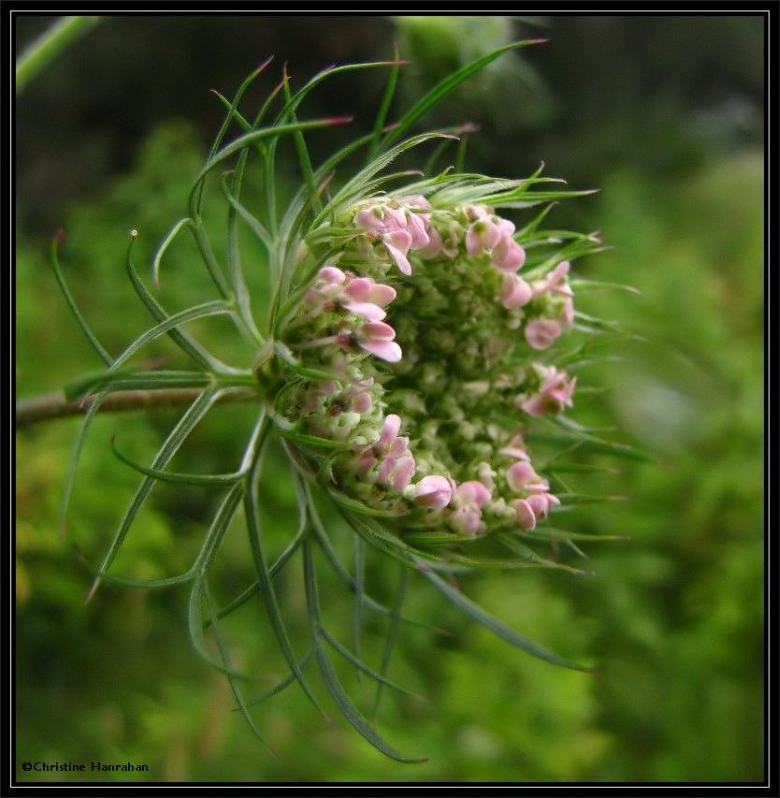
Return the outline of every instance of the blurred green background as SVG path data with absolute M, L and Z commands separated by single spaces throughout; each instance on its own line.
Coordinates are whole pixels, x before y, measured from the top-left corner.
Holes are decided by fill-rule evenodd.
M 17 433 L 17 660 L 19 760 L 147 762 L 138 780 L 300 781 L 508 780 L 757 781 L 763 779 L 763 90 L 763 18 L 756 16 L 561 16 L 518 18 L 137 16 L 105 19 L 32 81 L 17 101 L 17 387 L 20 398 L 57 389 L 80 373 L 101 367 L 69 317 L 46 260 L 51 233 L 62 224 L 68 234 L 62 255 L 75 293 L 110 351 L 118 351 L 150 323 L 124 278 L 126 231 L 139 228 L 138 261 L 146 270 L 153 248 L 185 208 L 187 191 L 222 117 L 211 86 L 230 95 L 245 74 L 274 52 L 277 71 L 247 96 L 252 108 L 288 60 L 296 86 L 327 63 L 391 58 L 395 41 L 407 59 L 399 100 L 406 105 L 450 70 L 511 39 L 547 37 L 550 43 L 501 58 L 425 121 L 433 124 L 472 121 L 483 128 L 469 143 L 469 167 L 505 176 L 523 177 L 544 160 L 547 173 L 601 192 L 560 206 L 550 218 L 553 226 L 599 231 L 613 250 L 578 262 L 581 274 L 636 285 L 642 295 L 605 291 L 581 296 L 579 308 L 622 322 L 639 337 L 614 342 L 614 360 L 581 367 L 580 384 L 607 387 L 604 393 L 583 394 L 573 416 L 596 426 L 616 426 L 620 438 L 653 452 L 655 464 L 612 463 L 620 469 L 606 484 L 572 478 L 575 489 L 626 495 L 627 502 L 583 506 L 566 519 L 568 529 L 629 536 L 630 540 L 589 546 L 588 577 L 533 571 L 495 572 L 467 579 L 465 591 L 523 633 L 569 656 L 599 662 L 596 675 L 560 670 L 519 653 L 463 617 L 428 585 L 413 579 L 408 614 L 449 630 L 450 636 L 406 628 L 394 656 L 389 675 L 427 699 L 386 694 L 378 717 L 381 731 L 402 753 L 428 755 L 425 764 L 404 766 L 383 758 L 341 721 L 328 725 L 294 687 L 254 712 L 272 756 L 235 712 L 227 680 L 195 656 L 186 630 L 186 590 L 131 590 L 105 586 L 84 606 L 90 576 L 73 544 L 92 562 L 107 543 L 136 480 L 110 453 L 110 438 L 137 460 L 148 459 L 177 416 L 171 411 L 99 418 L 85 452 L 66 538 L 59 533 L 58 508 L 78 421 L 43 423 Z M 184 570 L 214 505 L 213 494 L 190 488 L 154 491 L 116 571 L 150 578 Z M 181 471 L 232 471 L 240 455 L 248 409 L 235 407 L 213 413 L 172 464 Z M 235 661 L 260 675 L 245 694 L 259 694 L 285 673 L 260 607 L 251 604 L 228 624 Z M 302 116 L 355 113 L 354 129 L 368 130 L 386 77 L 374 70 L 323 84 Z M 173 306 L 212 298 L 198 259 L 185 242 L 172 251 L 163 273 L 162 300 Z M 272 457 L 266 499 L 270 529 L 279 547 L 295 526 L 294 496 L 279 454 Z M 247 548 L 237 527 L 227 542 L 217 585 L 225 596 L 252 580 Z M 279 589 L 301 646 L 306 612 L 298 567 L 285 571 Z M 332 630 L 346 638 L 351 618 L 347 596 L 322 587 Z M 368 562 L 372 592 L 388 598 L 397 577 L 396 566 L 377 555 Z M 20 49 L 51 22 L 50 17 L 17 18 Z M 224 208 L 215 197 L 207 204 L 216 244 L 223 247 Z M 316 156 L 344 140 L 344 131 L 309 136 Z M 223 353 L 233 339 L 216 323 L 201 328 Z M 346 667 L 343 675 L 365 707 L 371 698 Z M 296 178 L 291 149 L 280 178 L 282 191 Z M 373 620 L 371 657 L 380 657 L 382 624 Z M 263 291 L 260 253 L 249 278 L 256 292 Z M 175 360 L 174 351 L 159 341 L 147 351 Z M 350 558 L 348 534 L 341 531 L 338 544 Z

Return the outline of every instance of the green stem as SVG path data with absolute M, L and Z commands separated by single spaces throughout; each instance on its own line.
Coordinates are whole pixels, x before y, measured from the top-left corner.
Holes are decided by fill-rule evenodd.
M 102 18 L 98 16 L 82 16 L 65 16 L 48 29 L 32 43 L 19 57 L 16 62 L 16 90 L 17 94 L 21 93 L 31 79 L 41 71 L 61 52 L 80 36 L 99 23 Z

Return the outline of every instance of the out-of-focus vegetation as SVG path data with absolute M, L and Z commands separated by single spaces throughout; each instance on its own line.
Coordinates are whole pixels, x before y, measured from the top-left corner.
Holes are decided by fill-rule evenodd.
M 625 495 L 629 501 L 582 506 L 566 518 L 567 529 L 627 535 L 629 540 L 588 546 L 590 577 L 531 571 L 497 572 L 464 581 L 467 592 L 527 635 L 565 654 L 599 662 L 596 675 L 563 671 L 524 656 L 464 619 L 427 586 L 413 579 L 408 615 L 450 630 L 447 636 L 409 626 L 400 639 L 389 675 L 428 700 L 386 693 L 378 716 L 383 732 L 402 752 L 428 754 L 429 762 L 405 767 L 383 758 L 343 724 L 327 725 L 295 687 L 259 707 L 254 717 L 277 757 L 271 756 L 236 712 L 226 679 L 196 657 L 188 640 L 184 591 L 102 588 L 87 607 L 83 601 L 91 578 L 78 553 L 94 560 L 117 523 L 136 479 L 111 453 L 110 439 L 138 461 L 148 456 L 177 415 L 172 411 L 99 418 L 81 467 L 67 536 L 58 527 L 58 508 L 77 420 L 60 421 L 25 429 L 17 435 L 18 755 L 21 760 L 143 762 L 151 769 L 138 780 L 501 780 L 758 781 L 763 775 L 763 354 L 762 327 L 763 193 L 761 19 L 748 17 L 480 19 L 401 20 L 394 32 L 389 20 L 369 18 L 364 26 L 316 17 L 301 27 L 313 64 L 390 55 L 395 37 L 417 70 L 406 97 L 447 69 L 518 34 L 550 37 L 550 44 L 505 59 L 453 99 L 451 121 L 474 120 L 484 127 L 471 146 L 474 167 L 519 177 L 545 159 L 548 172 L 602 191 L 555 210 L 550 218 L 600 233 L 613 250 L 576 264 L 583 275 L 637 286 L 642 296 L 604 289 L 578 297 L 578 308 L 621 321 L 636 337 L 615 339 L 608 353 L 620 358 L 582 366 L 580 386 L 605 386 L 606 392 L 582 392 L 573 417 L 592 426 L 611 426 L 655 456 L 654 464 L 613 463 L 622 473 L 570 481 L 585 492 Z M 214 32 L 233 31 L 235 48 L 216 42 L 233 85 L 270 51 L 294 53 L 290 22 L 279 18 L 110 19 L 32 85 L 19 110 L 20 178 L 17 283 L 17 378 L 20 397 L 57 389 L 80 373 L 100 367 L 70 318 L 47 265 L 48 225 L 54 216 L 68 231 L 63 256 L 75 293 L 110 351 L 117 351 L 149 323 L 123 276 L 127 229 L 140 229 L 138 261 L 144 263 L 181 210 L 217 119 L 204 80 L 215 68 L 199 45 Z M 116 571 L 151 578 L 184 570 L 215 498 L 204 490 L 159 490 L 130 539 Z M 236 406 L 215 411 L 172 466 L 190 471 L 221 472 L 235 469 L 247 413 Z M 236 662 L 261 675 L 246 696 L 260 694 L 285 672 L 259 606 L 249 605 L 228 624 Z M 173 249 L 162 274 L 162 298 L 174 308 L 209 293 L 198 259 L 185 242 Z M 280 457 L 275 457 L 266 494 L 268 522 L 279 546 L 295 525 L 294 498 Z M 123 127 L 110 115 L 89 119 L 90 95 L 104 92 L 112 69 L 118 86 L 137 80 L 135 118 Z M 243 536 L 234 528 L 216 589 L 226 597 L 251 579 Z M 366 110 L 382 93 L 373 74 L 336 99 L 331 88 L 318 100 L 325 111 Z M 137 59 L 121 47 L 98 85 L 82 71 L 121 37 L 125 24 L 131 41 L 149 34 Z M 280 580 L 294 629 L 305 627 L 301 579 L 295 567 Z M 377 555 L 368 570 L 376 594 L 389 597 L 398 569 Z M 323 594 L 335 633 L 348 635 L 350 606 L 341 592 Z M 65 145 L 57 138 L 63 91 L 73 107 L 62 129 L 71 131 L 72 159 L 65 165 L 51 160 Z M 224 349 L 234 341 L 218 323 L 204 324 L 201 332 Z M 217 247 L 225 211 L 214 198 L 209 207 Z M 247 24 L 277 45 L 249 49 Z M 262 260 L 249 275 L 255 294 L 263 292 Z M 502 103 L 508 79 L 524 102 Z M 148 348 L 148 357 L 173 355 L 162 341 Z M 187 103 L 162 93 L 175 86 L 187 93 Z M 81 191 L 64 193 L 56 177 L 72 170 L 65 183 Z M 171 67 L 161 76 L 158 46 Z

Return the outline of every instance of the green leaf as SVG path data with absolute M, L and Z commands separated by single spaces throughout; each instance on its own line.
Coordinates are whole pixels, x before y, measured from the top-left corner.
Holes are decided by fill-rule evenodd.
M 273 59 L 272 55 L 267 59 L 256 69 L 246 77 L 237 90 L 232 102 L 228 102 L 228 113 L 220 128 L 208 154 L 207 161 L 213 158 L 218 151 L 220 145 L 224 139 L 231 122 L 238 114 L 238 106 L 246 91 L 252 83 L 267 67 Z M 204 182 L 202 179 L 196 186 L 197 195 L 194 201 L 195 216 L 201 215 L 203 203 Z
M 111 388 L 105 388 L 92 399 L 90 406 L 80 425 L 71 456 L 61 502 L 60 517 L 60 525 L 63 532 L 66 528 L 67 516 L 75 484 L 76 477 L 83 447 L 92 422 L 105 398 L 111 393 Z
M 197 424 L 210 410 L 221 394 L 219 389 L 212 387 L 205 390 L 192 404 L 182 416 L 162 446 L 153 462 L 152 467 L 160 470 L 165 467 Z M 156 482 L 152 477 L 146 477 L 141 483 L 114 536 L 107 552 L 98 570 L 98 574 L 89 593 L 90 598 L 99 585 L 102 574 L 106 572 L 114 560 L 134 520 Z
M 271 750 L 260 734 L 248 710 L 248 706 L 244 700 L 240 688 L 232 674 L 233 670 L 226 644 L 220 632 L 218 622 L 214 615 L 213 605 L 209 593 L 207 585 L 204 581 L 204 595 L 208 616 L 212 623 L 214 633 L 224 670 L 235 699 L 249 726 L 258 739 Z
M 375 119 L 373 131 L 373 137 L 368 152 L 368 160 L 374 157 L 379 147 L 383 130 L 386 122 L 387 116 L 395 95 L 400 68 L 399 53 L 397 44 L 396 43 L 394 53 L 396 63 L 392 66 L 381 102 Z
M 113 359 L 100 343 L 78 308 L 77 304 L 67 285 L 58 257 L 58 246 L 61 235 L 55 235 L 52 241 L 51 250 L 51 260 L 56 278 L 68 306 L 85 336 L 103 362 L 108 366 L 112 365 Z
M 158 289 L 160 284 L 159 277 L 161 262 L 163 256 L 181 229 L 185 226 L 193 224 L 192 219 L 185 217 L 177 222 L 171 229 L 163 241 L 158 248 L 153 258 L 152 273 L 153 280 Z
M 361 658 L 362 644 L 363 610 L 365 587 L 366 559 L 364 541 L 356 535 L 353 540 L 355 555 L 355 598 L 352 617 L 352 623 L 353 643 L 357 660 Z M 358 681 L 361 681 L 360 674 L 360 666 L 358 666 Z
M 214 371 L 218 373 L 228 373 L 235 372 L 235 369 L 223 364 L 186 333 L 173 328 L 168 333 L 174 342 L 186 353 L 205 369 Z M 140 278 L 132 260 L 132 249 L 137 235 L 136 231 L 132 231 L 131 237 L 126 256 L 126 268 L 131 282 L 138 296 L 154 318 L 160 323 L 170 316 L 150 293 Z
M 281 570 L 297 550 L 309 528 L 308 506 L 305 498 L 295 480 L 296 490 L 299 500 L 299 508 L 300 518 L 297 532 L 273 562 L 267 570 L 272 580 Z M 256 580 L 246 588 L 216 614 L 219 619 L 225 617 L 251 599 L 260 589 L 260 580 Z
M 409 569 L 405 564 L 401 564 L 399 579 L 391 612 L 389 628 L 383 651 L 379 674 L 386 676 L 394 648 L 400 629 L 402 608 L 405 598 L 408 581 Z M 372 717 L 376 716 L 381 700 L 383 683 L 378 683 L 372 710 Z
M 128 370 L 124 372 L 106 372 L 95 375 L 88 375 L 76 381 L 65 386 L 64 393 L 66 398 L 72 401 L 79 398 L 92 399 L 86 395 L 104 387 L 110 387 L 112 391 L 128 391 L 157 390 L 175 388 L 190 388 L 205 387 L 214 383 L 214 378 L 210 375 L 199 372 L 175 371 L 164 371 L 142 372 Z
M 547 539 L 559 541 L 574 540 L 591 541 L 593 542 L 606 541 L 630 540 L 629 536 L 619 535 L 608 535 L 581 533 L 564 530 L 546 526 L 536 527 L 530 535 L 535 538 L 540 537 Z
M 247 488 L 244 499 L 246 523 L 253 559 L 258 576 L 259 588 L 263 605 L 283 654 L 288 664 L 308 698 L 321 714 L 325 714 L 298 666 L 278 604 L 271 576 L 268 570 L 262 543 L 260 523 L 260 511 L 258 499 L 258 486 L 262 465 L 262 458 L 258 458 L 247 478 Z
M 475 620 L 483 625 L 504 640 L 531 655 L 555 665 L 575 670 L 588 671 L 588 667 L 567 660 L 527 639 L 488 613 L 433 572 L 427 564 L 417 559 L 417 566 L 422 575 L 457 606 Z
M 249 676 L 238 671 L 216 659 L 208 648 L 203 630 L 202 609 L 204 602 L 204 578 L 202 574 L 195 576 L 193 582 L 188 602 L 188 626 L 190 637 L 194 650 L 204 661 L 217 670 L 232 677 L 249 680 Z
M 247 702 L 246 707 L 252 707 L 264 702 L 274 696 L 280 693 L 289 686 L 297 681 L 295 673 L 291 672 L 273 687 L 257 698 Z M 315 655 L 313 649 L 311 649 L 298 661 L 298 668 L 303 672 Z M 236 707 L 235 710 L 241 709 L 241 707 Z
M 223 500 L 215 516 L 203 545 L 192 568 L 193 572 L 204 576 L 214 559 L 232 520 L 235 515 L 244 493 L 244 483 L 236 483 L 230 489 Z
M 219 315 L 228 315 L 233 313 L 233 308 L 220 300 L 209 302 L 181 311 L 170 316 L 141 335 L 126 348 L 116 359 L 110 369 L 117 368 L 128 360 L 145 345 L 189 322 L 207 317 Z
M 508 51 L 540 43 L 546 40 L 529 40 L 508 44 L 480 58 L 456 71 L 440 82 L 408 111 L 404 114 L 395 127 L 386 134 L 381 144 L 381 149 L 385 149 L 406 135 L 422 117 L 438 105 L 468 78 L 477 73 Z
M 452 139 L 457 138 L 449 134 L 438 132 L 431 132 L 418 135 L 405 140 L 388 151 L 379 155 L 344 185 L 312 223 L 312 227 L 318 227 L 334 209 L 340 208 L 354 198 L 363 194 L 366 184 L 378 173 L 395 160 L 402 152 L 434 139 L 448 138 Z
M 575 280 L 570 281 L 570 285 L 579 292 L 590 289 L 612 289 L 625 291 L 641 297 L 642 293 L 638 288 L 630 285 L 605 281 L 578 278 Z
M 302 131 L 298 130 L 293 132 L 293 138 L 301 169 L 307 188 L 313 199 L 313 205 L 317 211 L 321 206 L 310 157 Z M 288 118 L 294 123 L 298 122 L 288 81 L 284 81 L 283 90 L 287 102 L 279 118 Z
M 305 184 L 303 184 L 290 202 L 280 224 L 279 233 L 280 248 L 283 255 L 283 260 L 287 260 L 290 255 L 291 248 L 305 216 L 312 203 L 312 199 Z M 326 160 L 314 173 L 315 182 L 319 185 L 328 175 L 332 173 L 336 166 L 360 148 L 370 142 L 373 134 L 369 134 L 358 138 L 340 149 Z
M 303 544 L 305 585 L 316 657 L 326 687 L 342 715 L 353 728 L 368 742 L 383 754 L 396 761 L 404 763 L 426 762 L 425 758 L 412 758 L 404 757 L 383 739 L 363 716 L 351 701 L 340 682 L 334 669 L 319 639 L 321 633 L 319 607 L 319 602 L 313 556 L 310 541 L 306 540 Z
M 322 636 L 334 649 L 338 653 L 347 661 L 356 667 L 358 671 L 364 673 L 372 678 L 378 683 L 378 687 L 387 686 L 397 691 L 416 698 L 422 697 L 409 690 L 386 678 L 384 674 L 376 671 L 368 665 L 322 627 L 318 629 Z
M 328 495 L 339 505 L 343 508 L 359 515 L 368 517 L 394 519 L 400 518 L 408 514 L 408 511 L 388 510 L 371 507 L 346 495 L 328 486 L 327 491 Z
M 501 534 L 498 537 L 499 542 L 510 551 L 520 556 L 541 567 L 562 570 L 577 575 L 585 574 L 586 572 L 563 563 L 540 556 L 537 552 L 517 539 L 515 535 Z M 529 540 L 533 536 L 529 533 Z
M 347 123 L 352 118 L 338 117 L 332 117 L 287 124 L 283 124 L 252 131 L 241 136 L 223 148 L 208 160 L 196 177 L 196 184 L 201 180 L 215 167 L 231 156 L 247 147 L 265 139 L 274 138 L 297 131 L 318 129 Z
M 231 298 L 230 289 L 224 276 L 222 269 L 217 260 L 208 238 L 206 231 L 199 217 L 193 213 L 193 223 L 189 226 L 196 244 L 201 254 L 204 264 L 216 288 L 223 299 L 228 300 Z
M 233 195 L 227 187 L 227 174 L 221 180 L 222 190 L 229 204 L 247 224 L 250 229 L 265 247 L 270 250 L 273 244 L 272 238 L 270 233 L 260 221 L 245 208 Z
M 165 588 L 190 582 L 196 577 L 191 569 L 184 573 L 169 577 L 165 577 L 156 579 L 134 579 L 107 574 L 102 574 L 100 581 L 128 588 L 149 589 Z
M 228 260 L 232 291 L 235 298 L 239 321 L 250 343 L 257 347 L 262 347 L 265 342 L 256 325 L 252 313 L 250 295 L 245 280 L 242 266 L 239 241 L 237 208 L 231 204 L 228 213 Z M 242 154 L 234 177 L 233 186 L 234 190 L 238 196 L 241 190 L 246 161 L 246 150 Z M 227 193 L 227 197 L 231 196 L 223 180 L 223 188 Z
M 111 442 L 112 450 L 116 457 L 126 465 L 139 472 L 157 480 L 196 486 L 219 487 L 230 486 L 242 479 L 244 475 L 241 471 L 228 474 L 222 474 L 210 475 L 172 472 L 163 470 L 145 467 L 129 459 L 116 448 L 114 437 Z
M 339 560 L 318 512 L 308 485 L 296 474 L 295 479 L 307 497 L 313 526 L 314 537 L 324 554 L 333 571 L 343 584 L 354 593 L 356 589 L 355 580 Z M 392 615 L 392 610 L 375 600 L 371 595 L 366 593 L 363 599 L 366 608 L 383 615 Z M 439 634 L 447 634 L 444 630 L 416 621 L 403 617 L 401 619 L 403 623 L 425 629 L 434 631 Z

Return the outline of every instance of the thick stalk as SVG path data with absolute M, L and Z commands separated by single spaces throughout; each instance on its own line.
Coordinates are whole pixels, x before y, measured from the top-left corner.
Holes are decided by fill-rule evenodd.
M 163 407 L 176 407 L 190 405 L 202 392 L 203 388 L 177 388 L 171 389 L 117 391 L 106 397 L 98 412 L 112 412 Z M 16 428 L 22 427 L 36 422 L 86 414 L 94 397 L 89 396 L 73 401 L 67 400 L 61 391 L 18 401 L 16 405 Z M 259 397 L 256 391 L 249 389 L 225 393 L 217 402 L 224 403 L 243 401 L 257 401 Z

